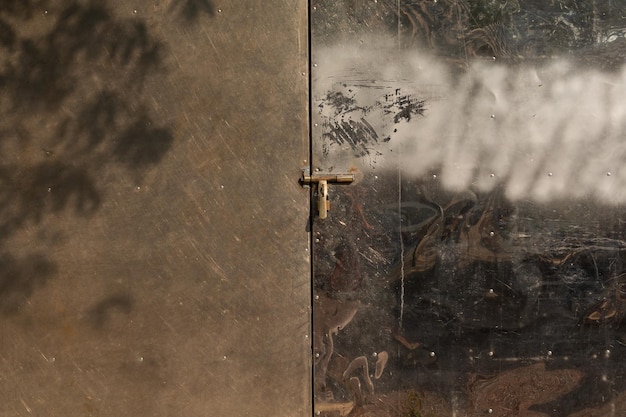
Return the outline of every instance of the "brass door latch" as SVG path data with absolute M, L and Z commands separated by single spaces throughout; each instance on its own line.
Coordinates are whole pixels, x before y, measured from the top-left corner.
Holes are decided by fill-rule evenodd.
M 328 183 L 341 183 L 348 184 L 353 182 L 355 178 L 354 174 L 350 173 L 339 173 L 341 174 L 317 172 L 312 175 L 307 167 L 302 172 L 301 182 L 302 186 L 307 187 L 316 184 L 317 186 L 317 206 L 320 219 L 326 219 L 328 212 L 330 209 L 330 201 L 328 197 Z

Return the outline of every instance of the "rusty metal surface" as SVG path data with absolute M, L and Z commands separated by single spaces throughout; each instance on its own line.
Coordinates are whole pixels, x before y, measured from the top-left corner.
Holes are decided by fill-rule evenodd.
M 623 131 L 626 124 L 621 98 L 626 90 L 624 59 L 626 24 L 618 1 L 506 1 L 315 0 L 311 2 L 313 168 L 321 178 L 348 172 L 356 178 L 352 184 L 328 184 L 330 207 L 325 220 L 313 220 L 314 406 L 320 416 L 615 416 L 624 414 L 626 356 L 625 240 Z
M 164 0 L 151 2 L 22 0 L 0 2 L 0 361 L 0 415 L 186 416 L 307 415 L 310 411 L 309 263 L 307 231 L 308 193 L 297 184 L 300 167 L 308 157 L 307 108 L 307 14 L 305 2 L 273 1 Z

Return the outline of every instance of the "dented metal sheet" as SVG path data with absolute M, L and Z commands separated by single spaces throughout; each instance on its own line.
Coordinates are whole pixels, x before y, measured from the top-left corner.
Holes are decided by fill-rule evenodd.
M 333 209 L 326 220 L 313 222 L 314 260 L 314 402 L 318 414 L 400 416 L 553 416 L 620 415 L 624 413 L 626 332 L 622 324 L 626 311 L 626 285 L 624 220 L 625 185 L 623 134 L 626 125 L 621 98 L 626 92 L 623 60 L 625 19 L 616 3 L 603 1 L 495 2 L 452 0 L 422 1 L 389 0 L 337 1 L 311 1 L 313 167 L 325 172 L 355 172 L 355 183 L 328 191 Z

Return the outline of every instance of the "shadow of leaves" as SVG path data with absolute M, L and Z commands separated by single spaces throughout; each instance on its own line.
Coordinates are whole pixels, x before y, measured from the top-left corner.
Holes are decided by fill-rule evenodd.
M 2 254 L 0 257 L 0 313 L 7 314 L 12 314 L 17 313 L 35 289 L 43 285 L 56 274 L 57 270 L 56 266 L 44 256 L 40 254 L 32 254 L 22 258 L 17 258 L 8 254 Z
M 0 19 L 0 47 L 6 48 L 10 51 L 12 51 L 16 42 L 17 38 L 15 31 L 12 28 L 6 21 Z
M 120 136 L 115 147 L 113 152 L 117 160 L 135 169 L 140 169 L 144 167 L 158 163 L 171 146 L 173 141 L 173 137 L 167 129 L 152 126 L 152 122 L 147 116 L 139 119 L 129 127 Z
M 18 167 L 0 170 L 0 195 L 5 203 L 0 205 L 0 214 L 2 218 L 0 225 L 0 239 L 6 239 L 14 232 L 28 222 L 39 223 L 47 213 L 59 212 L 71 207 L 76 215 L 87 216 L 93 214 L 100 205 L 101 198 L 90 175 L 85 168 L 78 168 L 59 162 L 51 162 L 45 161 L 25 170 Z
M 3 0 L 0 4 L 0 13 L 4 13 L 21 18 L 30 18 L 34 9 L 32 0 Z
M 124 75 L 117 79 L 128 86 L 140 84 L 146 75 L 159 67 L 163 52 L 163 45 L 149 34 L 146 24 L 140 21 L 128 19 L 115 19 L 103 5 L 72 3 L 60 12 L 51 30 L 42 36 L 33 36 L 17 41 L 15 31 L 5 20 L 0 20 L 0 44 L 6 47 L 13 47 L 18 43 L 14 55 L 0 60 L 0 87 L 7 89 L 15 106 L 27 106 L 33 109 L 43 106 L 52 111 L 78 89 L 89 72 L 101 72 L 103 65 L 117 72 L 125 71 Z
M 74 118 L 64 120 L 58 127 L 53 142 L 58 147 L 66 154 L 78 158 L 89 153 L 93 162 L 104 163 L 117 162 L 134 171 L 139 171 L 160 162 L 162 158 L 172 146 L 174 138 L 169 129 L 158 125 L 145 108 L 133 109 L 138 104 L 133 101 L 128 101 L 118 95 L 113 91 L 101 91 L 89 100 Z
M 115 312 L 127 314 L 131 313 L 134 302 L 130 295 L 126 294 L 114 294 L 99 302 L 90 309 L 88 313 L 88 319 L 94 329 L 102 329 Z
M 10 241 L 27 228 L 31 232 L 57 226 L 45 221 L 49 215 L 90 217 L 99 210 L 104 198 L 102 183 L 103 172 L 139 177 L 149 168 L 159 163 L 175 142 L 168 125 L 161 122 L 152 103 L 144 93 L 145 81 L 164 72 L 165 43 L 138 17 L 121 17 L 113 12 L 106 1 L 70 1 L 66 2 L 21 0 L 3 0 L 0 5 L 0 314 L 18 311 L 19 304 L 56 273 L 57 266 L 42 253 L 17 255 Z M 209 1 L 189 1 L 182 10 L 190 15 L 203 12 L 211 14 L 213 9 Z M 58 240 L 42 241 L 39 246 L 54 245 Z M 44 7 L 50 7 L 50 13 L 36 13 Z M 55 236 L 59 233 L 40 233 L 41 236 Z
M 215 9 L 211 0 L 177 0 L 170 5 L 170 10 L 179 14 L 182 18 L 188 22 L 193 22 L 197 20 L 201 14 L 205 14 L 209 16 L 213 16 L 215 12 Z

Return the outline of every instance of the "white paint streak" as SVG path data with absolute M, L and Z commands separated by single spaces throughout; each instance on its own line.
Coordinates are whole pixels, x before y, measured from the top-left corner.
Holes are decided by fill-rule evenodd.
M 528 199 L 547 201 L 558 198 L 581 198 L 594 197 L 607 203 L 626 202 L 626 101 L 626 66 L 618 71 L 610 72 L 578 67 L 564 59 L 554 59 L 542 65 L 522 65 L 515 68 L 492 61 L 473 62 L 464 74 L 454 75 L 443 61 L 416 51 L 400 51 L 382 43 L 366 42 L 361 46 L 329 48 L 317 51 L 316 61 L 321 62 L 314 83 L 317 100 L 344 84 L 352 85 L 357 106 L 372 106 L 390 88 L 401 86 L 404 92 L 426 99 L 425 115 L 387 127 L 389 131 L 378 131 L 380 137 L 391 135 L 391 142 L 378 145 L 383 155 L 377 165 L 392 169 L 399 164 L 405 177 L 419 177 L 435 170 L 447 189 L 461 190 L 471 186 L 487 192 L 500 181 L 505 184 L 507 196 L 513 200 Z M 375 115 L 370 114 L 368 119 L 377 130 Z

